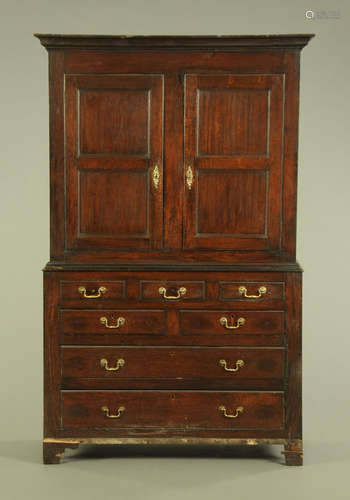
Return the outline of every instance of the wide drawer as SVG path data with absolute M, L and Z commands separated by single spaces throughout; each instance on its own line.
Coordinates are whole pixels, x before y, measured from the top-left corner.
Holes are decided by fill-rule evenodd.
M 180 313 L 180 328 L 183 335 L 229 335 L 234 334 L 238 335 L 242 334 L 257 335 L 271 335 L 282 334 L 284 327 L 283 323 L 284 315 L 284 311 L 248 311 L 244 310 L 240 311 L 203 311 L 182 310 Z
M 216 392 L 194 391 L 64 391 L 60 394 L 62 398 L 62 424 L 64 428 L 135 428 L 158 427 L 166 428 L 239 429 L 282 429 L 284 424 L 283 392 L 234 392 L 224 391 Z
M 107 378 L 114 380 L 129 378 L 150 379 L 233 379 L 241 378 L 252 379 L 271 379 L 282 378 L 284 374 L 284 351 L 280 349 L 245 349 L 223 348 L 182 348 L 116 347 L 63 347 L 61 350 L 62 378 Z
M 63 334 L 87 334 L 110 335 L 162 335 L 165 331 L 165 311 L 159 310 L 114 310 L 91 310 L 87 311 L 83 310 L 61 310 L 61 326 Z

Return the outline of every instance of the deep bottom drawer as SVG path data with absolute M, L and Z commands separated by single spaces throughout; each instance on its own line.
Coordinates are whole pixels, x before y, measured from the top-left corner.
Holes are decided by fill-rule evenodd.
M 221 429 L 282 429 L 284 424 L 283 392 L 246 392 L 166 391 L 62 391 L 62 424 L 64 428 L 140 428 L 144 427 Z

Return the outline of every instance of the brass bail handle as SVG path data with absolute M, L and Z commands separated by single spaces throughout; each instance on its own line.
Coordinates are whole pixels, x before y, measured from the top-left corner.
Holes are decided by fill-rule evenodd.
M 174 300 L 179 299 L 186 294 L 187 290 L 185 287 L 180 287 L 177 291 L 177 295 L 167 295 L 167 291 L 165 287 L 160 287 L 159 290 L 158 289 L 160 295 L 162 295 L 164 299 L 169 299 Z
M 104 358 L 100 360 L 100 366 L 106 370 L 107 371 L 117 371 L 125 365 L 125 360 L 121 358 L 116 361 L 116 363 L 115 367 L 109 367 L 108 364 L 108 360 Z
M 240 286 L 238 290 L 239 290 L 239 294 L 245 298 L 252 299 L 256 299 L 260 298 L 265 294 L 267 293 L 267 288 L 264 286 L 259 287 L 257 295 L 247 295 L 247 288 L 244 286 Z
M 225 406 L 221 405 L 218 410 L 222 412 L 224 417 L 227 418 L 236 418 L 244 411 L 244 407 L 242 406 L 238 406 L 232 414 L 228 414 Z
M 105 414 L 106 417 L 109 418 L 115 419 L 120 418 L 123 412 L 125 411 L 125 407 L 123 406 L 119 407 L 117 410 L 116 414 L 111 414 L 109 408 L 105 406 L 104 405 L 101 409 Z
M 126 321 L 124 317 L 118 317 L 117 319 L 117 323 L 114 325 L 109 325 L 108 323 L 108 319 L 105 317 L 100 317 L 100 323 L 106 327 L 106 328 L 115 329 L 119 328 L 124 325 Z
M 84 298 L 90 299 L 94 299 L 102 297 L 102 296 L 107 290 L 107 288 L 103 286 L 99 287 L 97 291 L 97 293 L 96 294 L 94 289 L 93 291 L 92 289 L 91 294 L 88 293 L 85 287 L 81 286 L 78 289 L 79 293 L 83 295 Z
M 223 367 L 225 371 L 232 372 L 236 372 L 245 365 L 244 361 L 240 359 L 236 361 L 235 366 L 232 368 L 228 368 L 227 364 L 228 365 L 226 360 L 222 359 L 220 360 L 219 361 L 219 365 Z
M 246 318 L 241 317 L 237 319 L 236 324 L 234 324 L 234 321 L 233 319 L 232 322 L 233 324 L 231 325 L 228 324 L 228 319 L 225 317 L 221 317 L 219 321 L 221 325 L 225 327 L 227 329 L 237 329 L 244 325 L 246 320 L 244 319 Z

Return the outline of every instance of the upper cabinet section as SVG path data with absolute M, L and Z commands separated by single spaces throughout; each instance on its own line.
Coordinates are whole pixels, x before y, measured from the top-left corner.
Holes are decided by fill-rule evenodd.
M 293 262 L 295 258 L 299 68 L 300 50 L 313 35 L 248 36 L 236 37 L 128 37 L 37 35 L 49 52 L 50 90 L 51 260 L 57 262 L 112 262 L 118 260 L 216 262 Z

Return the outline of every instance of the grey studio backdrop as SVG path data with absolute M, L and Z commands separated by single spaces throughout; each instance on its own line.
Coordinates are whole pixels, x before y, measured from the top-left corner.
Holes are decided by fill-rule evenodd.
M 116 492 L 124 498 L 211 498 L 215 495 L 239 494 L 251 499 L 256 492 L 262 498 L 350 498 L 346 483 L 350 458 L 349 349 L 350 345 L 349 200 L 350 167 L 349 162 L 349 22 L 350 4 L 346 1 L 289 1 L 177 0 L 59 0 L 2 0 L 0 4 L 1 72 L 0 112 L 1 142 L 0 172 L 1 262 L 0 465 L 0 497 L 6 500 L 44 497 L 59 498 L 73 486 L 75 498 L 96 498 L 102 486 L 106 499 Z M 202 459 L 179 454 L 183 459 L 174 459 L 163 451 L 145 459 L 127 454 L 120 458 L 117 451 L 109 451 L 109 460 L 97 459 L 93 453 L 52 468 L 40 464 L 42 425 L 42 269 L 49 257 L 49 183 L 47 54 L 33 36 L 33 32 L 96 34 L 241 34 L 316 33 L 315 37 L 302 52 L 300 108 L 298 221 L 298 259 L 304 269 L 304 299 L 303 332 L 305 467 L 290 470 L 278 464 L 279 449 L 267 451 L 264 459 L 252 453 L 249 460 L 224 452 L 225 460 L 216 459 L 210 452 Z

